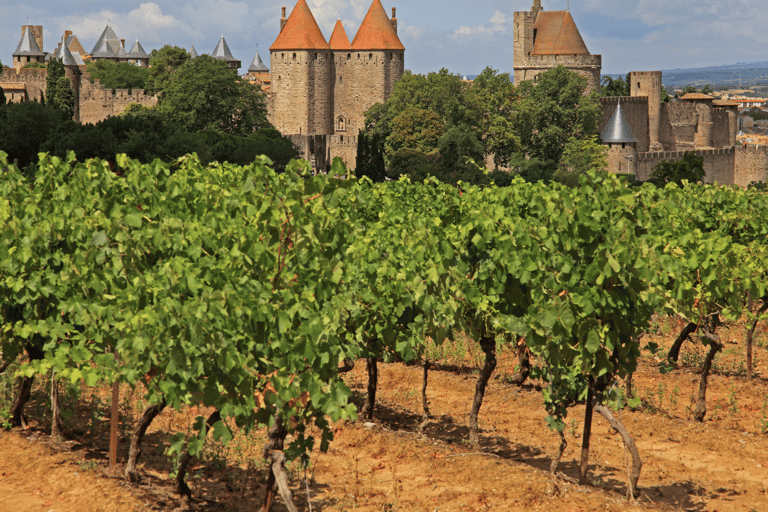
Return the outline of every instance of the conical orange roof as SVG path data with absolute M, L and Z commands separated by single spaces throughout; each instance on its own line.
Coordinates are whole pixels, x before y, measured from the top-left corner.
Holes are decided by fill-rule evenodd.
M 381 0 L 374 0 L 353 41 L 351 47 L 355 50 L 405 50 L 380 1 Z
M 590 54 L 569 11 L 554 11 L 548 12 L 540 11 L 534 24 L 534 29 L 536 33 L 532 55 L 559 55 Z
M 330 39 L 329 42 L 330 47 L 335 50 L 347 50 L 352 48 L 345 30 L 342 24 L 341 20 L 337 20 L 337 21 Z
M 331 49 L 330 48 L 317 24 L 315 19 L 307 5 L 305 0 L 299 0 L 288 18 L 284 27 L 273 44 L 270 48 L 271 51 L 279 50 Z

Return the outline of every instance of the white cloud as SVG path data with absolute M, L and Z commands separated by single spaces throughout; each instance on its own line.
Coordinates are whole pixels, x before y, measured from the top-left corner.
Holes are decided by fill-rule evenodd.
M 428 30 L 424 27 L 399 23 L 398 26 L 398 33 L 402 40 L 403 36 L 404 37 L 413 41 L 418 41 Z
M 462 25 L 454 31 L 451 37 L 455 39 L 469 37 L 479 35 L 507 34 L 508 21 L 505 13 L 498 10 L 497 9 L 489 20 L 490 26 L 486 27 L 484 24 L 472 27 Z

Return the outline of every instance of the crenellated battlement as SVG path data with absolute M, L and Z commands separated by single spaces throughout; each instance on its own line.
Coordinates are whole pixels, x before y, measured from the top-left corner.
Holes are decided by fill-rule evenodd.
M 685 153 L 690 151 L 661 151 L 659 152 L 648 152 L 638 153 L 638 160 L 678 160 L 682 159 Z M 693 151 L 696 156 L 706 157 L 724 155 L 732 155 L 736 152 L 734 147 L 726 147 L 728 148 L 706 149 L 697 149 Z
M 515 63 L 515 68 L 524 68 L 555 67 L 559 65 L 567 67 L 592 67 L 596 66 L 601 67 L 601 55 L 531 55 L 524 58 L 521 63 Z
M 612 105 L 617 104 L 620 100 L 622 105 L 633 104 L 647 104 L 648 100 L 647 96 L 615 96 L 611 97 L 600 97 L 599 99 L 602 105 Z

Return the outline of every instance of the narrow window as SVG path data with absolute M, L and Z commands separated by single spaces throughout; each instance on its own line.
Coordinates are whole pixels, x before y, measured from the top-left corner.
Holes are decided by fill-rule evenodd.
M 339 76 L 339 82 L 340 84 L 343 83 L 343 76 Z
M 295 62 L 296 58 L 296 53 L 293 53 L 293 59 Z

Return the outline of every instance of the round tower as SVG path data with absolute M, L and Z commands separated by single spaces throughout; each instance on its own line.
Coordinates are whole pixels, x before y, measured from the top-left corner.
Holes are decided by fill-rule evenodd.
M 647 71 L 645 72 L 630 72 L 630 95 L 633 97 L 640 97 L 644 96 L 648 98 L 649 141 L 649 151 L 654 152 L 664 151 L 659 139 L 661 108 L 661 87 L 662 71 Z
M 601 138 L 604 144 L 609 147 L 608 154 L 608 170 L 618 174 L 629 174 L 636 175 L 637 145 L 637 140 L 624 114 L 619 100 L 615 109 L 612 115 L 601 134 Z
M 356 92 L 350 115 L 350 125 L 355 133 L 364 126 L 364 114 L 374 103 L 384 103 L 391 95 L 395 85 L 404 74 L 404 47 L 398 37 L 396 28 L 397 24 L 396 13 L 393 8 L 393 19 L 389 20 L 380 0 L 374 0 L 352 43 L 348 58 L 354 77 L 354 85 Z
M 274 43 L 270 48 L 272 105 L 271 122 L 284 134 L 312 135 L 333 133 L 332 126 L 332 52 L 317 24 L 305 0 L 299 0 L 285 23 L 281 23 L 281 31 Z

